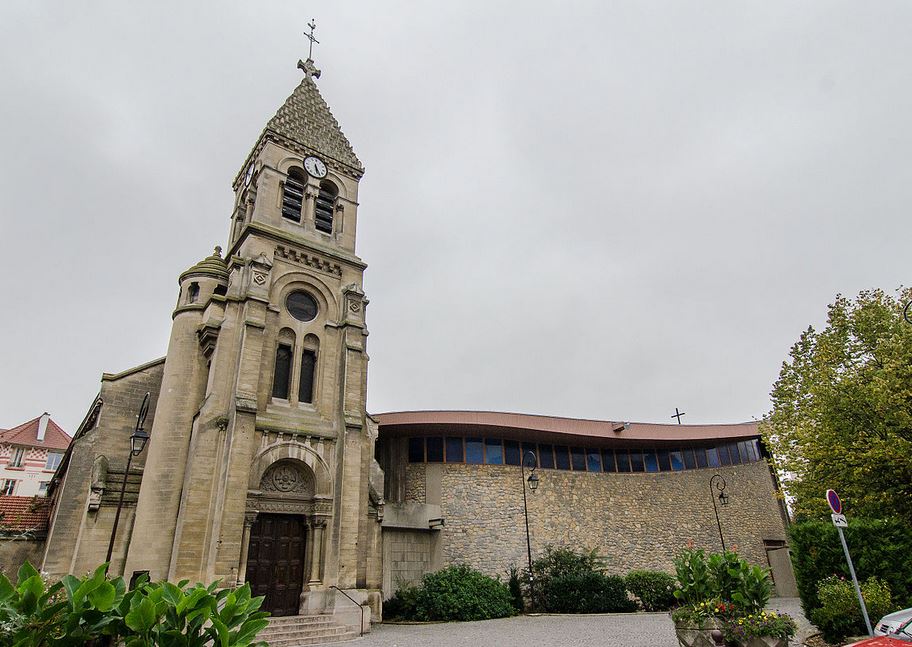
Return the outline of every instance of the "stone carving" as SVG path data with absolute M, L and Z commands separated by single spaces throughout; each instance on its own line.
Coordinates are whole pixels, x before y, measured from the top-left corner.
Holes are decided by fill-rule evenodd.
M 261 480 L 260 489 L 265 493 L 272 493 L 302 495 L 311 495 L 313 490 L 312 476 L 291 461 L 283 461 L 275 464 L 268 469 Z
M 267 276 L 265 273 L 254 271 L 253 274 L 253 281 L 256 285 L 261 286 L 265 284 L 267 280 Z
M 349 304 L 349 308 L 351 312 L 355 313 L 359 312 L 361 308 L 361 304 L 357 302 L 353 301 L 352 300 Z
M 287 248 L 282 245 L 278 245 L 275 250 L 275 256 L 283 258 L 292 262 L 312 268 L 331 275 L 341 277 L 342 273 L 342 269 L 340 265 L 320 258 L 315 256 Z

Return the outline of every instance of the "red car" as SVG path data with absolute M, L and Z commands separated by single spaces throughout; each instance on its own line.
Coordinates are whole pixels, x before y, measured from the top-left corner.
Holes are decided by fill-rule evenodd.
M 846 647 L 909 647 L 912 642 L 912 619 L 897 628 L 895 632 L 888 635 L 870 638 L 847 645 Z

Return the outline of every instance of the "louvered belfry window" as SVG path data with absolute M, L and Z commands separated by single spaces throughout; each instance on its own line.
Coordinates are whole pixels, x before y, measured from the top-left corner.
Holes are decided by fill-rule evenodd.
M 282 217 L 296 222 L 300 222 L 304 195 L 304 182 L 301 171 L 295 168 L 290 171 L 284 185 L 282 204 Z
M 330 182 L 323 182 L 320 186 L 320 188 L 315 207 L 315 226 L 317 230 L 326 233 L 331 234 L 333 230 L 333 216 L 335 201 L 338 192 Z

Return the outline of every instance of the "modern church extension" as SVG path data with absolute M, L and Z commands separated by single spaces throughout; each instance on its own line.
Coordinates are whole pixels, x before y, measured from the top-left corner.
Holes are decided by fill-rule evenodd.
M 638 567 L 670 570 L 674 553 L 688 542 L 716 551 L 722 538 L 754 563 L 773 566 L 778 587 L 790 587 L 786 542 L 786 518 L 755 425 L 649 425 L 495 413 L 443 412 L 367 413 L 367 300 L 361 286 L 365 264 L 355 253 L 359 185 L 364 169 L 316 86 L 319 72 L 310 58 L 298 64 L 305 76 L 263 130 L 232 183 L 235 196 L 226 245 L 181 274 L 166 356 L 101 379 L 101 387 L 48 489 L 54 505 L 42 568 L 52 576 L 89 571 L 105 560 L 123 482 L 127 486 L 111 557 L 111 573 L 239 585 L 248 582 L 274 615 L 332 614 L 340 625 L 358 626 L 363 609 L 380 620 L 383 601 L 402 583 L 449 564 L 466 563 L 500 576 L 525 556 L 522 465 L 536 468 L 541 486 L 527 500 L 534 554 L 549 544 L 597 550 L 618 573 Z M 127 470 L 131 434 L 145 392 L 152 393 L 145 427 L 151 438 Z M 717 490 L 709 482 L 717 472 L 726 480 L 728 501 L 714 517 Z

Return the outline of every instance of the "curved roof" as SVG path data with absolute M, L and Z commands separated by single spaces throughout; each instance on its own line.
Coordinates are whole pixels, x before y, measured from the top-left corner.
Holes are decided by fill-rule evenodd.
M 468 411 L 404 411 L 376 414 L 381 432 L 395 435 L 439 433 L 453 433 L 530 432 L 534 435 L 551 434 L 597 439 L 633 441 L 703 441 L 723 439 L 744 439 L 759 437 L 757 422 L 699 425 L 668 423 L 650 423 L 630 422 L 625 429 L 623 421 L 607 421 L 500 412 Z
M 227 263 L 221 256 L 221 247 L 216 246 L 212 255 L 205 258 L 181 274 L 178 281 L 180 281 L 189 276 L 202 275 L 224 280 L 228 280 L 229 274 Z

